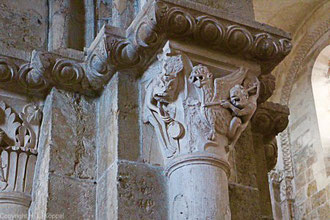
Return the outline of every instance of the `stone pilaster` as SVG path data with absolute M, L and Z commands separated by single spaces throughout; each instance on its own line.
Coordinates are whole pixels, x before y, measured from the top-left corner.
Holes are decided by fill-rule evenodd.
M 41 128 L 41 135 L 38 153 L 39 155 L 36 166 L 33 187 L 33 201 L 31 205 L 29 219 L 45 219 L 49 216 L 56 216 L 60 218 L 64 218 L 95 219 L 96 183 L 96 133 L 95 100 L 84 97 L 80 95 L 69 92 L 58 90 L 54 88 L 47 97 L 45 101 L 44 116 Z

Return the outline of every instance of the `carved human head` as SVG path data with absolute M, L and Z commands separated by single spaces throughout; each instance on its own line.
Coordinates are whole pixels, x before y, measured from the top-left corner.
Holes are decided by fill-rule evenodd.
M 213 81 L 213 74 L 209 71 L 207 67 L 200 64 L 198 65 L 193 67 L 192 71 L 189 78 L 190 83 L 194 84 L 197 88 L 200 88 L 204 86 L 205 85 L 211 85 L 211 84 Z
M 230 93 L 230 99 L 232 104 L 237 107 L 242 108 L 248 104 L 248 100 L 249 98 L 248 93 L 244 88 L 242 85 L 238 85 L 238 84 L 231 88 Z

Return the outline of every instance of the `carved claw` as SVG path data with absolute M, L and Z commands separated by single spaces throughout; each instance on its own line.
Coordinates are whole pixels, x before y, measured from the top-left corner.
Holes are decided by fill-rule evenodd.
M 207 137 L 208 140 L 213 141 L 215 140 L 215 130 L 212 129 L 209 133 Z

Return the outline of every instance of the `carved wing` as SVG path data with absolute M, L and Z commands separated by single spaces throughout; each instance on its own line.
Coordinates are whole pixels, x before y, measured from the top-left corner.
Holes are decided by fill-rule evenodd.
M 216 78 L 214 81 L 214 95 L 213 102 L 218 102 L 222 100 L 227 100 L 229 97 L 229 93 L 231 88 L 237 84 L 242 84 L 243 81 L 246 76 L 248 69 L 243 67 L 242 67 L 235 71 L 230 74 L 220 78 Z

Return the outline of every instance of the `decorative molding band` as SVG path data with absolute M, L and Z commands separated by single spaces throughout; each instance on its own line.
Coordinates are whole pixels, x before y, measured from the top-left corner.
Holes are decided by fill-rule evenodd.
M 186 166 L 197 165 L 205 165 L 214 166 L 224 170 L 228 178 L 230 175 L 230 166 L 226 159 L 220 157 L 214 154 L 202 152 L 198 152 L 196 153 L 182 155 L 170 161 L 166 166 L 165 171 L 165 175 L 169 177 L 174 171 L 181 168 Z
M 197 44 L 218 51 L 224 52 L 238 56 L 242 56 L 247 59 L 260 62 L 263 74 L 268 74 L 290 51 L 292 47 L 289 36 L 281 36 L 282 32 L 271 33 L 246 24 L 241 24 L 215 15 L 197 11 L 187 3 L 184 7 L 171 3 L 172 1 L 153 0 L 149 2 L 142 12 L 137 18 L 126 32 L 107 26 L 105 32 L 107 36 L 107 51 L 109 51 L 109 59 L 112 65 L 118 68 L 143 68 L 152 58 L 158 50 L 164 46 L 165 42 L 169 39 L 183 40 Z
M 281 91 L 280 103 L 284 105 L 288 105 L 289 103 L 291 92 L 296 79 L 300 69 L 303 65 L 302 65 L 306 57 L 310 51 L 317 41 L 319 41 L 321 37 L 325 35 L 330 29 L 330 19 L 328 19 L 323 22 L 313 31 L 305 36 L 304 36 L 303 40 L 299 45 L 297 52 L 294 57 L 292 61 L 290 63 L 290 67 L 287 75 L 285 81 L 285 83 Z
M 21 205 L 25 207 L 29 208 L 31 201 L 31 196 L 24 193 L 18 192 L 0 192 L 0 204 L 12 204 Z
M 30 62 L 20 60 L 0 55 L 0 87 L 17 92 L 39 95 L 45 95 L 54 86 L 63 89 L 90 95 L 94 95 L 100 92 L 116 71 L 132 71 L 140 74 L 154 59 L 159 51 L 169 39 L 182 40 L 214 50 L 237 56 L 260 63 L 262 74 L 268 74 L 290 51 L 292 47 L 289 36 L 283 32 L 271 27 L 254 22 L 240 21 L 235 21 L 211 10 L 209 12 L 205 10 L 199 11 L 193 3 L 182 5 L 175 1 L 169 0 L 153 0 L 148 2 L 127 30 L 106 26 L 102 29 L 90 47 L 85 51 L 86 56 L 81 60 L 77 60 L 61 56 L 55 53 L 34 51 Z
M 0 87 L 17 92 L 39 95 L 45 95 L 54 86 L 66 90 L 78 92 L 89 95 L 92 95 L 96 92 L 101 90 L 111 77 L 113 72 L 109 70 L 111 68 L 107 66 L 105 46 L 101 42 L 95 47 L 89 49 L 89 52 L 84 61 L 75 60 L 73 59 L 64 57 L 54 53 L 38 51 L 33 51 L 30 62 L 23 61 L 21 60 L 0 55 Z

